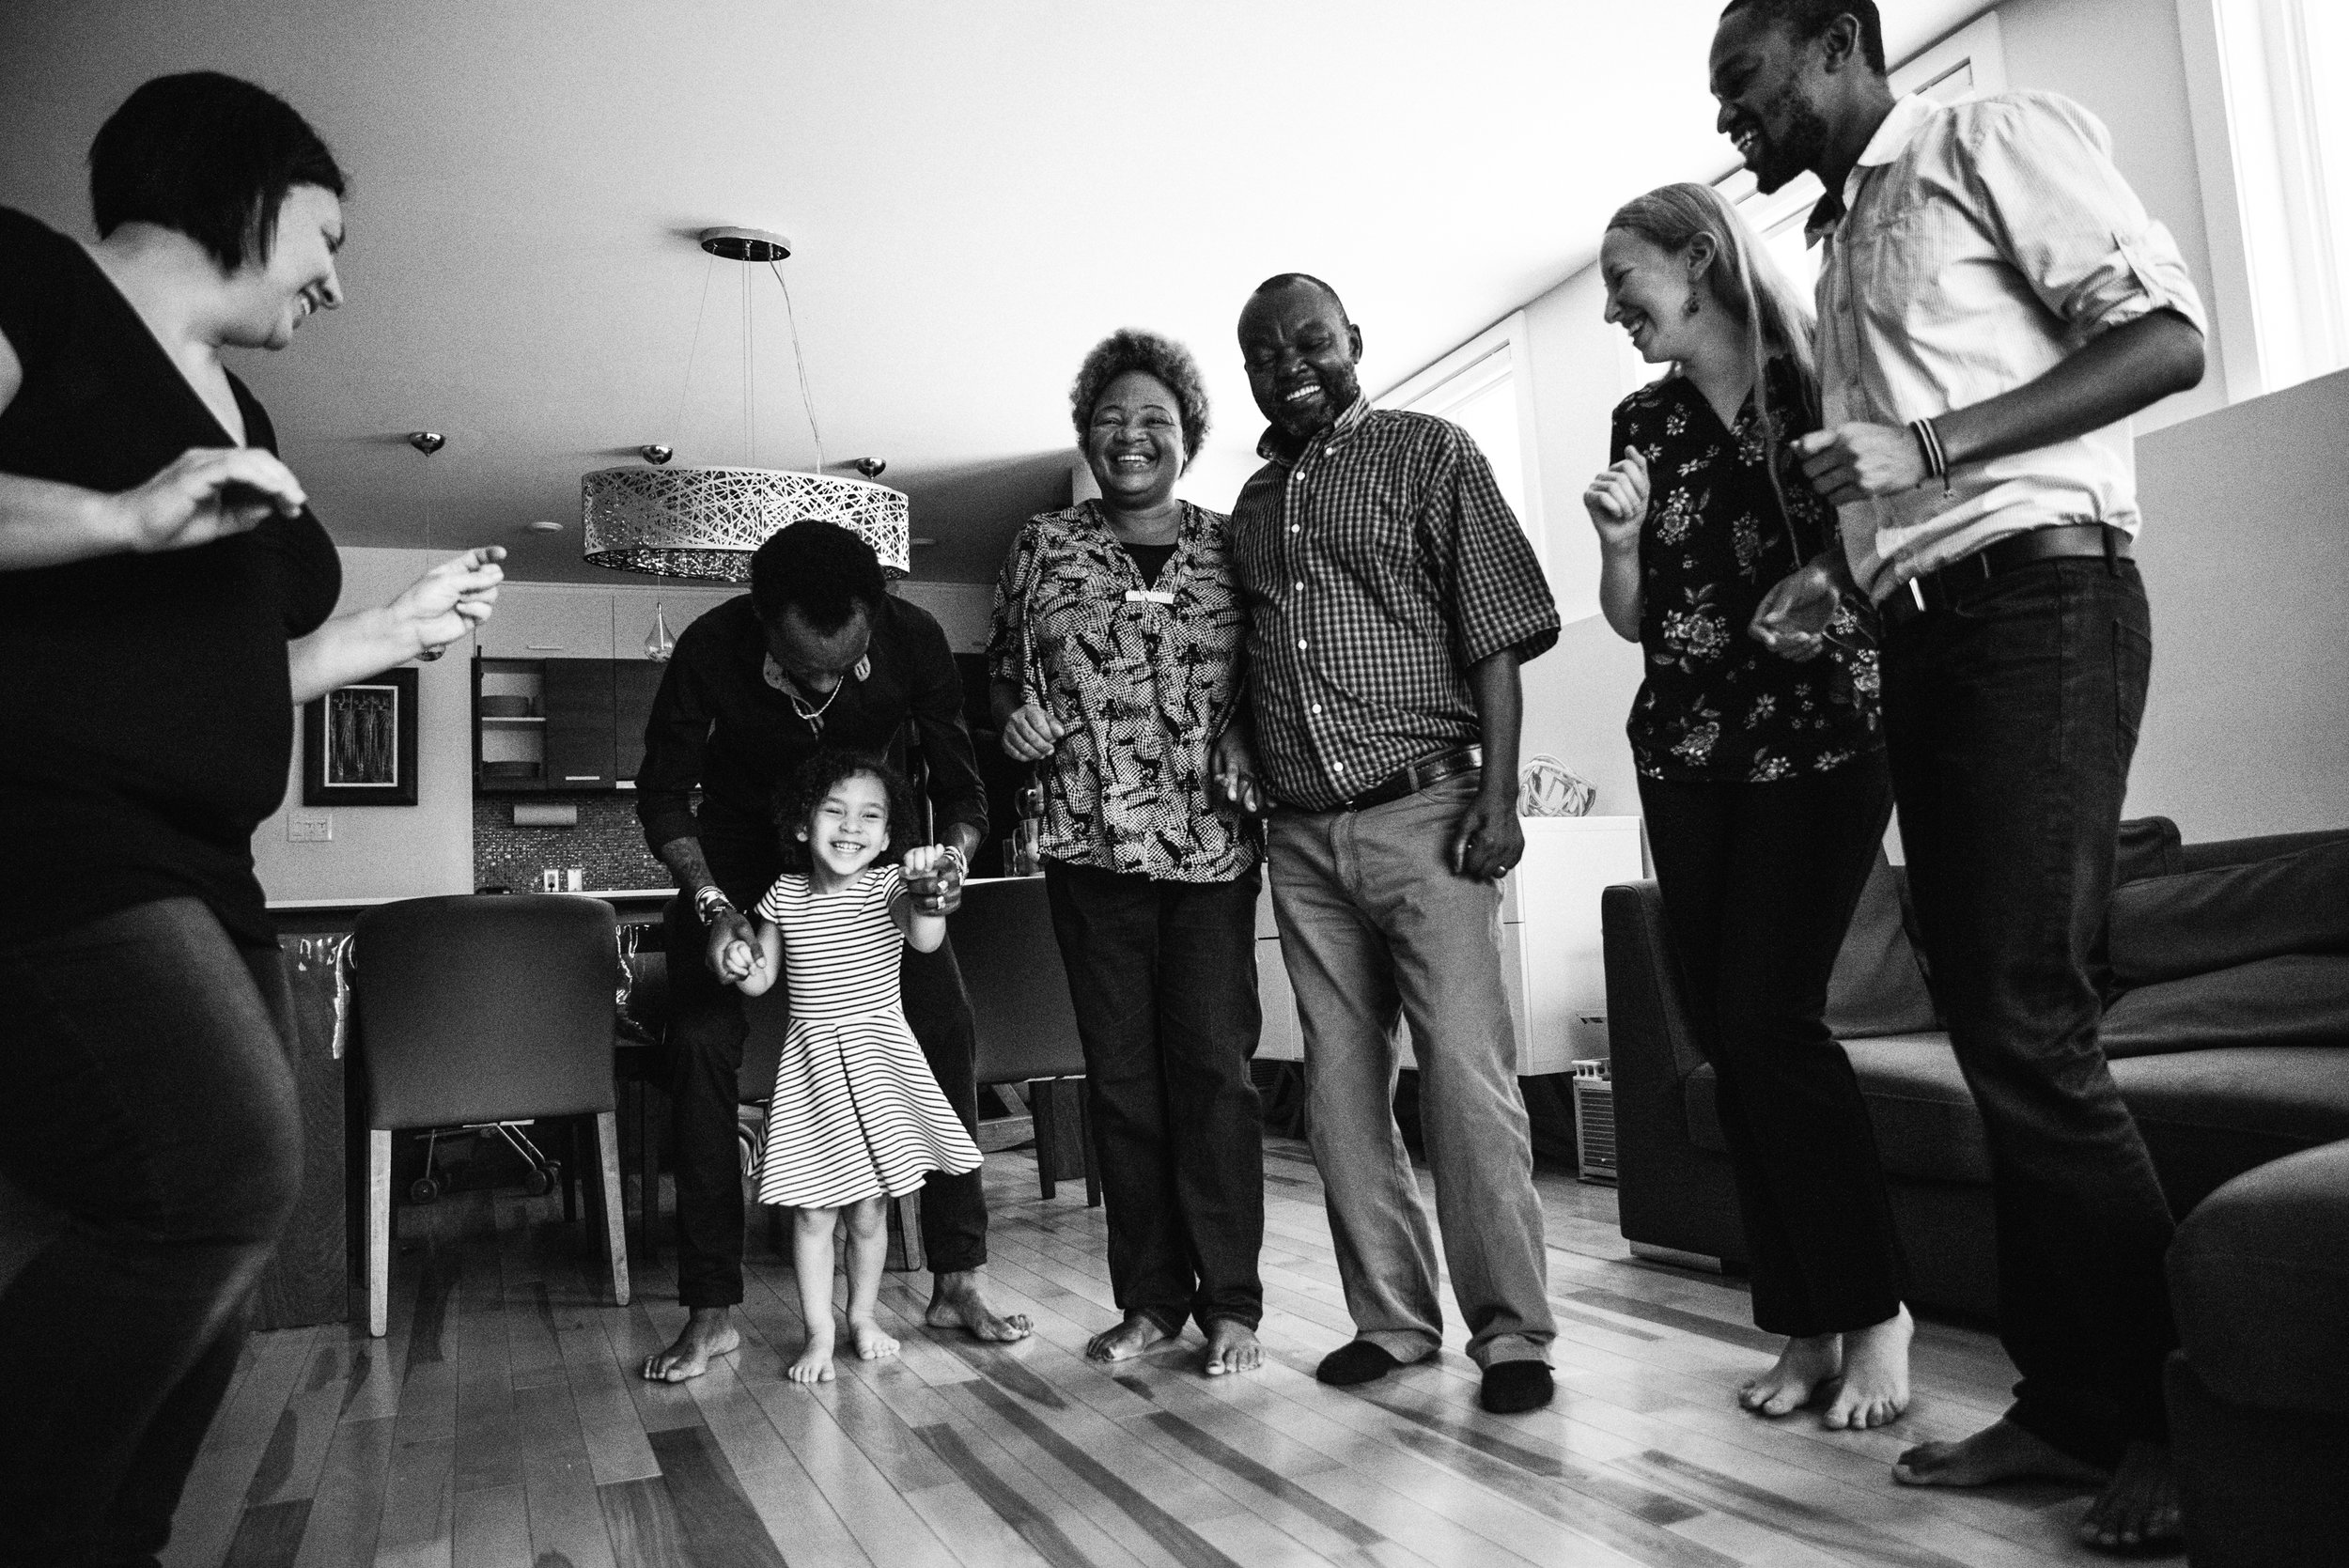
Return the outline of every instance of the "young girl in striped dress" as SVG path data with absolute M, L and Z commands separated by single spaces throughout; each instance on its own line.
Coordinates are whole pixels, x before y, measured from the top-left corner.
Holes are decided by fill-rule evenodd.
M 792 1013 L 768 1119 L 757 1188 L 760 1202 L 796 1208 L 794 1264 L 809 1340 L 787 1374 L 801 1383 L 833 1379 L 832 1252 L 835 1216 L 847 1215 L 849 1333 L 860 1358 L 888 1358 L 899 1348 L 876 1319 L 889 1200 L 917 1189 L 929 1170 L 972 1171 L 982 1158 L 938 1086 L 903 1014 L 898 986 L 902 943 L 933 952 L 946 936 L 944 917 L 917 913 L 907 883 L 926 881 L 943 850 L 935 846 L 906 849 L 901 867 L 883 859 L 913 825 L 909 791 L 879 758 L 828 751 L 809 760 L 779 796 L 776 815 L 787 862 L 805 867 L 782 876 L 757 905 L 755 941 L 733 943 L 721 956 L 723 974 L 747 995 L 760 995 L 784 977 Z

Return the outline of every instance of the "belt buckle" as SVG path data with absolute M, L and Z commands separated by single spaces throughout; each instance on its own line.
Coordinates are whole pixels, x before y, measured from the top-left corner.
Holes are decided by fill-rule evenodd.
M 1923 587 L 1921 576 L 1911 578 L 1906 584 L 1917 611 L 1921 613 L 1929 609 Z

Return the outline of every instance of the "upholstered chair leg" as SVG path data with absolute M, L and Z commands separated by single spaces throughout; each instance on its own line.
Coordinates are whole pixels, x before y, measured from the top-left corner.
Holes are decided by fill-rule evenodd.
M 392 1173 L 392 1130 L 370 1127 L 368 1137 L 368 1164 L 366 1264 L 369 1333 L 374 1337 L 384 1337 L 388 1327 L 388 1285 Z
M 604 1239 L 611 1265 L 615 1305 L 629 1305 L 631 1296 L 625 1230 L 625 1206 L 621 1189 L 617 1118 L 614 1111 L 598 1112 L 596 1124 Z

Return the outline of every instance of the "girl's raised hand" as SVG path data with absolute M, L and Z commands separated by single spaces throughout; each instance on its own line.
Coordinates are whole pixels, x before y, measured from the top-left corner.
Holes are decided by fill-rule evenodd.
M 763 956 L 754 943 L 738 939 L 725 944 L 719 955 L 720 977 L 729 983 L 739 982 L 751 976 L 763 964 Z
M 1625 458 L 1596 475 L 1583 495 L 1584 504 L 1606 549 L 1635 548 L 1650 499 L 1651 488 L 1646 458 L 1638 447 L 1627 448 Z

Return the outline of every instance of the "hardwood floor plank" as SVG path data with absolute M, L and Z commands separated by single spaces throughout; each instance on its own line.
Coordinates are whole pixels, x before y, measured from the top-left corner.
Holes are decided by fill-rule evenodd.
M 396 1421 L 386 1416 L 366 1421 L 345 1421 L 337 1425 L 324 1459 L 294 1568 L 342 1568 L 374 1560 L 386 1482 L 395 1442 Z
M 842 1429 L 823 1405 L 801 1386 L 782 1382 L 744 1384 L 807 1474 L 868 1556 L 888 1568 L 951 1568 L 954 1556 L 925 1522 L 890 1485 L 886 1477 Z
M 516 1390 L 514 1411 L 522 1487 L 527 1507 L 533 1562 L 546 1568 L 558 1563 L 573 1568 L 613 1568 L 614 1559 L 577 1407 L 568 1384 L 538 1385 Z
M 918 1435 L 962 1481 L 1034 1554 L 1052 1568 L 1098 1568 L 1097 1560 L 1081 1549 L 1057 1521 L 1033 1499 L 1027 1489 L 1011 1483 L 977 1458 L 961 1434 L 946 1423 L 921 1428 Z
M 665 1487 L 658 1477 L 607 1484 L 598 1489 L 617 1568 L 697 1568 L 686 1546 L 684 1532 Z
M 617 1308 L 577 1312 L 558 1327 L 557 1338 L 583 1445 L 596 1484 L 601 1486 L 658 1477 L 659 1469 L 627 1381 L 635 1375 L 633 1368 L 625 1373 L 615 1364 L 602 1326 L 594 1320 L 599 1312 L 618 1312 Z
M 524 1485 L 519 1481 L 511 1484 L 459 1492 L 455 1497 L 452 1529 L 451 1568 L 532 1568 L 534 1554 Z
M 700 1568 L 786 1568 L 786 1560 L 737 1481 L 731 1466 L 706 1426 L 669 1429 L 650 1435 L 655 1452 L 661 1465 L 662 1480 L 686 1535 L 689 1558 Z
M 397 1440 L 387 1476 L 374 1559 L 377 1568 L 451 1568 L 454 1492 L 451 1485 L 454 1438 L 437 1438 L 412 1441 Z
M 295 1561 L 312 1506 L 309 1498 L 305 1498 L 245 1508 L 224 1558 L 224 1568 L 290 1568 Z
M 272 1457 L 280 1473 L 289 1463 L 295 1436 L 283 1420 L 286 1407 L 308 1363 L 319 1331 L 313 1327 L 251 1335 L 240 1359 L 244 1371 L 234 1383 L 193 1467 L 163 1560 L 167 1568 L 210 1568 L 223 1560 L 240 1529 L 256 1479 Z

